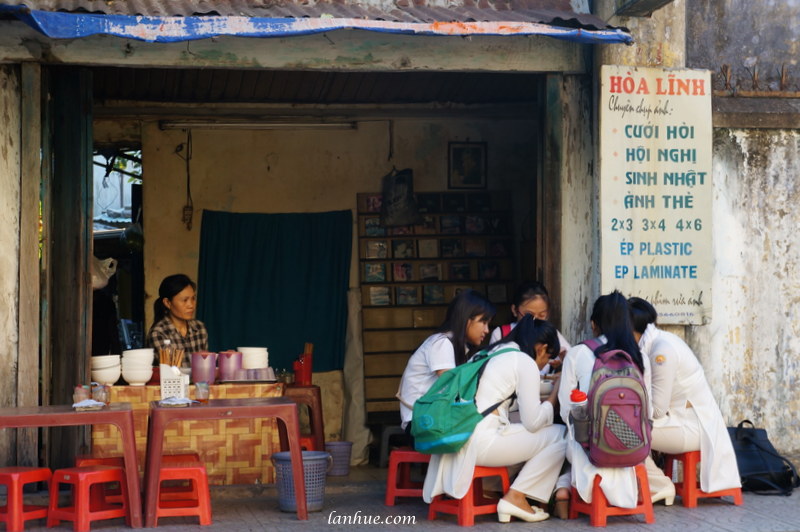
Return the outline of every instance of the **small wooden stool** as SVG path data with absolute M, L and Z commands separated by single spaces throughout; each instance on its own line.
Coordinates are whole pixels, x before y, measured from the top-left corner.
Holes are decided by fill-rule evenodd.
M 61 520 L 72 521 L 74 530 L 78 532 L 89 532 L 91 521 L 125 517 L 127 523 L 130 527 L 130 515 L 128 507 L 127 486 L 123 469 L 118 467 L 97 465 L 56 470 L 53 474 L 50 483 L 50 498 L 47 524 L 48 528 L 58 525 Z M 90 489 L 93 484 L 115 482 L 119 483 L 122 493 L 121 504 L 114 504 L 103 500 L 98 508 L 90 504 Z M 73 497 L 72 506 L 58 507 L 60 484 L 69 484 L 73 486 Z
M 422 484 L 418 482 L 412 482 L 410 476 L 410 463 L 429 463 L 430 459 L 430 455 L 419 453 L 410 448 L 401 449 L 393 450 L 390 454 L 387 479 L 385 501 L 385 505 L 390 506 L 394 506 L 396 497 L 422 497 Z
M 741 488 L 734 488 L 712 492 L 705 492 L 700 489 L 697 479 L 697 467 L 701 460 L 701 455 L 700 451 L 692 451 L 674 455 L 666 455 L 664 472 L 666 476 L 672 478 L 674 461 L 683 463 L 683 478 L 681 482 L 675 482 L 676 495 L 681 496 L 683 507 L 693 508 L 697 507 L 698 498 L 713 498 L 727 496 L 733 497 L 734 505 L 741 505 L 743 501 Z
M 569 512 L 569 518 L 574 519 L 581 513 L 589 515 L 591 526 L 600 527 L 606 526 L 608 516 L 644 514 L 646 523 L 651 524 L 655 521 L 646 469 L 643 463 L 634 467 L 639 486 L 637 507 L 631 508 L 622 508 L 610 505 L 600 486 L 602 478 L 599 474 L 594 479 L 592 494 L 592 502 L 588 503 L 582 500 L 575 487 L 571 487 L 571 498 Z
M 7 490 L 5 506 L 0 507 L 0 522 L 5 522 L 7 532 L 19 532 L 23 530 L 25 521 L 29 520 L 46 518 L 48 513 L 48 506 L 24 504 L 23 488 L 25 484 L 37 482 L 48 482 L 52 475 L 50 468 L 28 467 L 2 467 L 0 471 L 0 485 L 5 485 Z
M 487 477 L 500 476 L 502 483 L 502 489 L 503 493 L 507 492 L 510 485 L 507 467 L 495 467 L 475 466 L 472 483 L 468 491 L 462 499 L 445 498 L 441 495 L 436 496 L 430 504 L 429 509 L 428 520 L 434 520 L 437 513 L 453 514 L 457 516 L 457 521 L 460 526 L 474 526 L 474 516 L 496 513 L 498 500 L 485 498 L 483 494 L 483 488 L 482 479 Z

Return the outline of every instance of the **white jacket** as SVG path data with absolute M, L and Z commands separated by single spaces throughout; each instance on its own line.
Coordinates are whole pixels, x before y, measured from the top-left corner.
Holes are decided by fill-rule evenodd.
M 699 420 L 701 428 L 701 449 L 700 483 L 702 491 L 711 492 L 734 488 L 741 486 L 736 459 L 724 420 L 704 374 L 703 369 L 693 352 L 684 341 L 674 334 L 661 330 L 650 324 L 640 340 L 640 349 L 650 360 L 652 371 L 652 402 L 654 413 L 654 428 L 679 427 L 695 419 Z M 653 449 L 658 451 L 655 440 Z

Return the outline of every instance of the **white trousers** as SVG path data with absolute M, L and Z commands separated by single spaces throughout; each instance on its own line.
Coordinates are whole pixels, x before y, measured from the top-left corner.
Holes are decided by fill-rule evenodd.
M 476 465 L 491 467 L 507 466 L 520 463 L 523 465 L 510 487 L 523 493 L 528 497 L 541 502 L 548 502 L 554 490 L 566 454 L 566 442 L 563 425 L 552 425 L 544 427 L 533 433 L 528 431 L 521 424 L 511 424 L 498 431 L 486 431 L 478 435 L 480 442 L 474 442 L 477 446 Z
M 701 440 L 701 425 L 695 414 L 682 420 L 681 425 L 654 426 L 652 430 L 652 442 L 651 449 L 668 454 L 678 454 L 690 451 L 700 450 Z M 651 493 L 654 494 L 665 489 L 672 481 L 655 464 L 649 456 L 645 463 L 647 470 Z

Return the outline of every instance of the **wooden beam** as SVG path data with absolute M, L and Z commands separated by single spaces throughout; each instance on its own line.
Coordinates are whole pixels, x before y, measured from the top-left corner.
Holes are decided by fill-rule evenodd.
M 586 68 L 583 51 L 587 45 L 541 36 L 498 37 L 494 36 L 448 37 L 391 34 L 358 30 L 336 31 L 323 34 L 280 38 L 247 38 L 225 37 L 175 43 L 152 43 L 107 36 L 96 36 L 77 39 L 50 39 L 17 21 L 0 21 L 0 62 L 37 61 L 51 63 L 95 66 L 205 68 L 366 71 L 425 71 L 584 72 Z
M 19 311 L 18 333 L 19 343 L 17 373 L 17 393 L 16 404 L 19 408 L 39 405 L 40 347 L 39 339 L 40 309 L 39 223 L 39 214 L 41 175 L 41 66 L 33 63 L 22 63 L 21 68 L 21 143 L 22 149 L 20 194 Z M 17 433 L 17 465 L 34 466 L 38 464 L 38 429 L 19 429 Z

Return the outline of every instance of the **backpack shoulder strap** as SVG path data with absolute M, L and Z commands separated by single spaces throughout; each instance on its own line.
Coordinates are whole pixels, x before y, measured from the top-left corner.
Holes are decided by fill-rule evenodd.
M 500 349 L 490 354 L 486 354 L 483 350 L 476 355 L 484 353 L 483 357 L 487 363 L 488 359 L 506 353 L 518 351 L 518 349 L 511 347 Z M 516 397 L 516 393 L 511 393 L 513 394 L 506 399 L 498 402 L 481 412 L 479 413 L 484 417 L 496 409 L 505 401 Z M 479 383 L 486 365 L 485 363 L 484 363 L 477 374 L 478 385 Z M 476 392 L 477 390 L 477 384 L 476 386 Z
M 580 342 L 588 347 L 594 352 L 600 347 L 605 344 L 603 344 L 598 338 L 591 338 L 593 339 L 589 339 L 582 342 Z

